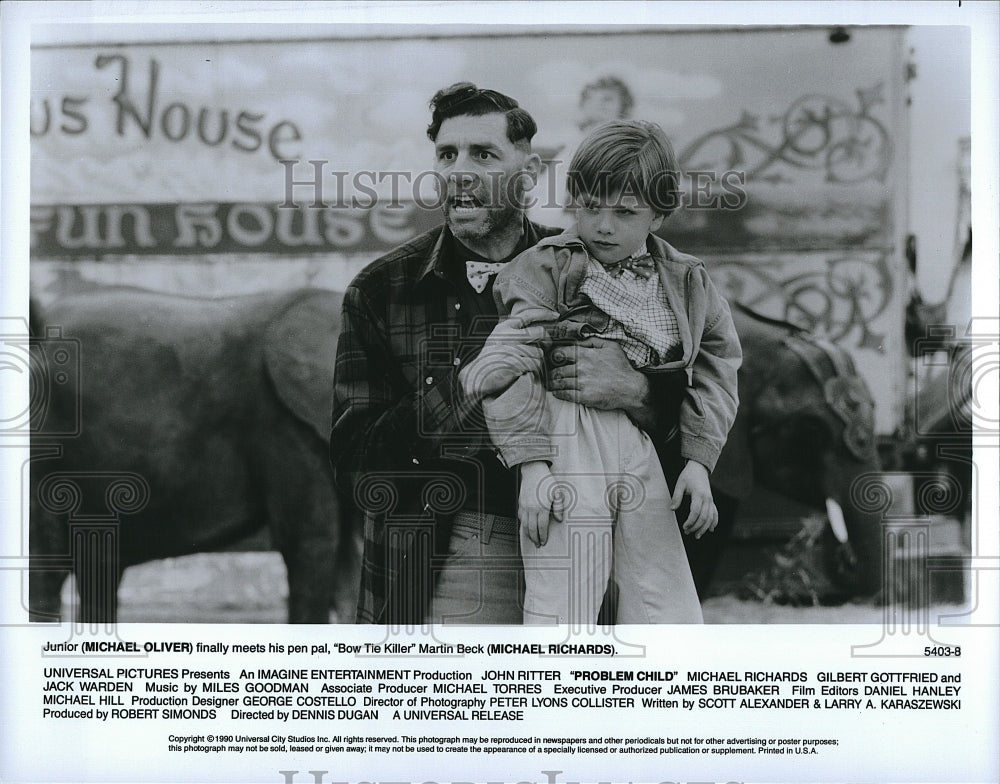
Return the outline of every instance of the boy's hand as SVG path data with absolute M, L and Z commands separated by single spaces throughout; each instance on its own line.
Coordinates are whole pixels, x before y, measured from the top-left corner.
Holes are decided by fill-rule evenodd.
M 551 522 L 562 522 L 564 513 L 561 495 L 554 492 L 554 479 L 548 464 L 543 461 L 531 461 L 521 465 L 521 485 L 518 506 L 518 520 L 529 539 L 537 547 L 545 546 L 548 539 L 549 526 Z
M 545 330 L 542 326 L 520 327 L 516 320 L 511 319 L 497 326 L 485 343 L 479 355 L 460 370 L 458 377 L 467 396 L 476 401 L 498 394 L 506 389 L 520 376 L 531 373 L 542 374 L 543 352 L 540 344 L 545 338 Z
M 690 496 L 690 512 L 683 526 L 684 533 L 691 534 L 700 539 L 703 534 L 714 530 L 718 523 L 718 513 L 713 498 L 709 481 L 709 473 L 706 467 L 695 461 L 689 460 L 678 478 L 671 501 L 671 509 L 675 511 L 679 508 L 685 494 Z

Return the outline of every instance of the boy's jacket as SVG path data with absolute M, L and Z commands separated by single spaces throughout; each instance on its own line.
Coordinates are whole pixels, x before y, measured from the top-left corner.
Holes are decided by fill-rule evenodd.
M 737 372 L 743 356 L 728 304 L 713 285 L 701 260 L 680 252 L 653 234 L 647 240 L 668 304 L 677 317 L 684 352 L 680 359 L 643 369 L 656 384 L 656 376 L 682 380 L 678 412 L 658 412 L 663 420 L 678 423 L 681 455 L 686 459 L 698 461 L 713 471 L 737 412 Z M 497 277 L 493 292 L 501 313 L 508 313 L 522 325 L 543 324 L 550 338 L 571 340 L 589 336 L 599 337 L 611 320 L 580 292 L 589 258 L 586 248 L 572 229 L 545 239 L 507 264 Z M 524 375 L 504 393 L 483 403 L 496 445 L 508 466 L 539 459 L 550 459 L 555 452 L 544 407 L 532 403 L 542 395 L 538 381 Z

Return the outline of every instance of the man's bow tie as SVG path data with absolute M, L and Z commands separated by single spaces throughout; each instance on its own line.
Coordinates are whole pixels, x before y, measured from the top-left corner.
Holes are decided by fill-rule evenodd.
M 629 257 L 613 264 L 602 264 L 605 270 L 613 277 L 619 277 L 625 269 L 630 270 L 638 277 L 648 279 L 652 274 L 654 267 L 654 263 L 651 254 L 648 252 L 642 255 Z
M 486 289 L 490 277 L 496 274 L 505 267 L 505 262 L 492 262 L 466 261 L 466 270 L 467 278 L 470 284 L 477 293 L 481 293 Z

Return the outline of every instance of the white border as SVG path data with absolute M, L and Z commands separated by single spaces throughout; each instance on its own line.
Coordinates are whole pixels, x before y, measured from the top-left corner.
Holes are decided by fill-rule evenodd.
M 331 22 L 358 25 L 352 36 L 372 34 L 371 24 L 392 25 L 378 28 L 378 34 L 413 34 L 413 25 L 458 24 L 456 35 L 484 25 L 502 25 L 505 31 L 565 28 L 566 21 L 617 27 L 623 19 L 630 25 L 742 26 L 888 24 L 971 25 L 973 40 L 973 222 L 976 227 L 975 262 L 973 312 L 995 320 L 997 312 L 998 144 L 998 4 L 967 2 L 961 3 L 713 3 L 441 3 L 297 3 L 294 14 L 305 22 L 285 28 L 289 38 L 310 37 L 308 23 Z M 151 7 L 130 2 L 58 3 L 6 2 L 0 8 L 2 31 L 2 110 L 0 148 L 2 191 L 0 230 L 0 316 L 25 317 L 28 286 L 28 190 L 27 75 L 28 47 L 37 31 L 39 41 L 82 42 L 159 40 L 176 34 L 178 18 L 187 30 L 191 24 L 205 25 L 212 38 L 252 37 L 264 33 L 260 25 L 288 20 L 290 3 L 161 3 Z M 823 640 L 871 632 L 850 627 L 835 630 L 730 628 L 677 636 L 676 643 L 742 646 L 747 651 L 768 651 L 769 661 L 792 664 L 798 638 L 804 650 L 814 651 L 813 637 Z M 15 660 L 14 668 L 2 667 L 4 717 L 0 759 L 34 753 L 30 745 L 14 745 L 14 738 L 30 737 L 13 719 L 30 707 L 8 702 L 6 695 L 16 695 L 17 658 L 35 670 L 38 655 L 14 656 L 27 640 L 29 651 L 42 637 L 36 632 L 5 628 L 0 629 L 0 655 Z M 982 668 L 985 706 L 976 732 L 968 734 L 968 747 L 940 749 L 940 753 L 959 760 L 996 745 L 997 713 L 995 627 L 991 634 L 967 636 L 982 647 L 972 659 Z M 871 738 L 873 756 L 864 755 L 809 779 L 790 767 L 779 777 L 785 780 L 904 780 L 880 765 L 876 751 L 901 739 L 887 722 L 882 735 Z M 976 455 L 982 481 L 976 498 L 979 510 L 998 509 L 997 452 L 992 439 L 983 441 Z M 18 479 L 5 472 L 0 480 L 3 520 L 17 519 L 20 504 Z M 197 630 L 175 626 L 171 636 L 239 636 L 239 630 Z M 5 524 L 0 535 L 4 552 L 16 552 L 17 527 Z M 164 774 L 123 767 L 115 778 L 162 778 Z M 995 372 L 978 391 L 985 401 L 999 398 Z M 454 773 L 465 777 L 438 780 L 474 780 L 487 777 L 488 766 Z M 981 614 L 995 620 L 998 603 L 994 585 Z M 995 535 L 979 537 L 991 549 L 981 555 L 997 556 Z M 87 764 L 82 761 L 69 777 L 87 781 Z M 57 30 L 37 26 L 55 22 L 87 25 Z M 316 639 L 320 631 L 294 631 L 294 639 Z M 222 764 L 215 778 L 230 781 L 231 772 Z M 343 630 L 344 638 L 359 639 L 362 629 Z M 718 764 L 711 772 L 718 777 L 734 770 Z M 154 32 L 134 24 L 140 15 L 143 23 L 160 25 Z M 42 753 L 59 754 L 49 743 L 35 747 Z M 494 761 L 493 781 L 508 761 Z M 423 780 L 420 769 L 407 771 L 411 781 Z M 147 636 L 166 636 L 160 630 L 143 627 Z M 24 394 L 23 388 L 5 388 L 0 394 Z M 180 761 L 176 775 L 180 780 L 189 761 Z M 381 780 L 373 773 L 350 780 Z M 604 768 L 594 763 L 595 776 Z M 791 648 L 774 650 L 773 643 Z M 565 713 L 553 717 L 566 722 Z M 834 657 L 834 666 L 846 666 Z

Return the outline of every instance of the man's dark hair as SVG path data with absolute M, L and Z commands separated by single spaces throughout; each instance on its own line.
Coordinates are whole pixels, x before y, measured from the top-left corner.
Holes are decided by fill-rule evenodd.
M 506 137 L 514 144 L 528 144 L 537 131 L 536 123 L 528 112 L 521 108 L 515 100 L 499 92 L 487 89 L 481 89 L 469 82 L 460 82 L 438 91 L 430 101 L 432 120 L 427 129 L 427 135 L 432 142 L 436 141 L 441 125 L 445 120 L 464 115 L 477 116 L 497 113 L 506 116 Z

